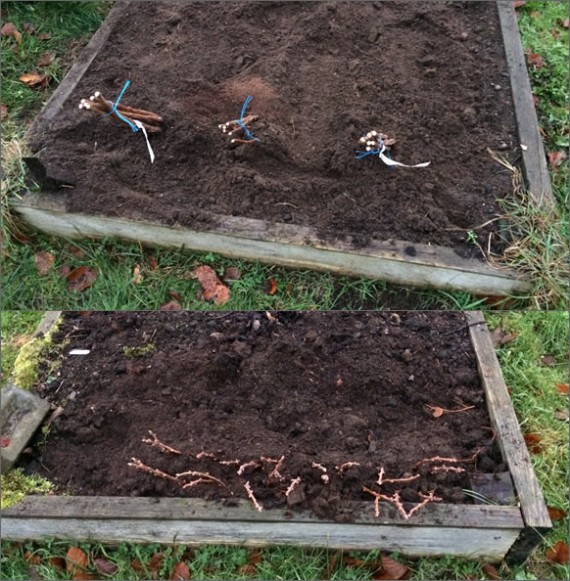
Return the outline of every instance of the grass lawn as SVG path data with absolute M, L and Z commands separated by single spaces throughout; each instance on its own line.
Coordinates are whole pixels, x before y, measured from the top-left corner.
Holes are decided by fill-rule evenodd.
M 220 274 L 229 266 L 237 266 L 241 272 L 241 279 L 232 285 L 232 296 L 225 308 L 232 309 L 433 308 L 441 309 L 458 308 L 567 308 L 568 169 L 565 161 L 550 169 L 560 210 L 550 213 L 530 209 L 514 201 L 506 209 L 513 217 L 513 227 L 527 234 L 513 246 L 505 259 L 507 263 L 534 277 L 537 282 L 532 297 L 517 297 L 491 306 L 483 299 L 459 292 L 415 291 L 361 278 L 348 278 L 226 259 L 217 255 L 165 250 L 147 250 L 135 244 L 126 244 L 111 240 L 72 242 L 37 233 L 18 233 L 18 227 L 6 206 L 7 200 L 20 194 L 23 188 L 24 172 L 21 159 L 25 129 L 75 59 L 80 48 L 97 28 L 111 5 L 107 2 L 3 2 L 2 23 L 12 23 L 21 34 L 20 45 L 14 36 L 2 36 L 3 163 L 2 190 L 3 239 L 2 254 L 3 309 L 45 309 L 54 307 L 72 309 L 155 309 L 172 300 L 173 292 L 184 309 L 212 308 L 196 298 L 197 284 L 188 274 L 196 265 L 209 264 Z M 542 66 L 532 68 L 531 74 L 547 151 L 562 152 L 568 147 L 568 31 L 563 25 L 568 6 L 567 2 L 544 2 L 532 1 L 520 9 L 524 43 L 534 53 L 542 55 Z M 82 292 L 69 291 L 61 269 L 85 266 L 95 270 L 96 279 L 92 287 Z M 28 88 L 19 81 L 20 74 L 38 70 L 52 78 L 49 87 L 39 90 Z M 38 255 L 54 262 L 46 275 L 40 275 L 36 263 Z M 271 296 L 264 290 L 270 278 L 277 282 L 277 291 Z M 37 66 L 45 52 L 53 62 L 44 67 Z
M 554 528 L 524 566 L 510 569 L 504 565 L 496 568 L 500 579 L 568 579 L 569 567 L 549 562 L 547 554 L 557 541 L 568 542 L 568 396 L 560 392 L 558 385 L 568 385 L 568 366 L 569 316 L 567 312 L 486 313 L 490 329 L 499 327 L 516 338 L 498 348 L 498 355 L 523 432 L 539 434 L 542 452 L 530 455 L 548 506 L 559 510 L 559 520 L 554 520 Z M 242 578 L 265 579 L 360 579 L 379 578 L 361 561 L 376 563 L 380 554 L 376 551 L 349 555 L 359 560 L 344 560 L 334 552 L 319 549 L 307 550 L 279 547 L 262 549 L 260 555 L 242 547 L 206 546 L 191 549 L 184 546 L 162 547 L 152 544 L 138 545 L 125 543 L 118 546 L 104 546 L 98 543 L 79 543 L 79 547 L 88 556 L 88 570 L 96 576 L 98 559 L 103 559 L 108 570 L 113 572 L 109 579 L 170 579 L 174 568 L 181 561 L 188 567 L 193 579 L 233 579 Z M 2 543 L 0 579 L 24 579 L 32 577 L 43 579 L 59 579 L 72 578 L 60 565 L 72 543 L 53 540 L 40 543 Z M 410 579 L 487 579 L 492 572 L 482 563 L 447 557 L 413 560 L 397 555 L 389 556 L 410 568 Z M 37 312 L 31 313 L 8 312 L 3 314 L 2 337 L 4 347 L 2 362 L 3 377 L 9 376 L 18 347 L 31 335 L 40 316 Z

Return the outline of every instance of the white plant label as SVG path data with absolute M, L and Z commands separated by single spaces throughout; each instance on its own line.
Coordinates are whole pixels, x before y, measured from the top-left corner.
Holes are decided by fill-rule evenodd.
M 417 164 L 413 165 L 409 165 L 405 164 L 395 161 L 384 155 L 384 151 L 386 150 L 386 146 L 382 144 L 382 149 L 380 150 L 379 157 L 386 165 L 391 166 L 395 166 L 411 168 L 417 168 L 426 167 L 430 165 L 430 161 Z
M 74 349 L 69 352 L 69 355 L 88 355 L 90 352 L 90 350 L 86 349 Z
M 134 120 L 135 125 L 140 129 L 141 129 L 144 135 L 149 153 L 150 155 L 151 163 L 153 163 L 155 158 L 155 155 L 150 144 L 147 133 L 142 123 L 138 120 Z

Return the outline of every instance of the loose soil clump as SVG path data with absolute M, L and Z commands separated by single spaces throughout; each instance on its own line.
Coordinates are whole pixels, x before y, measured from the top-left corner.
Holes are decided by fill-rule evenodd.
M 496 5 L 492 2 L 235 2 L 175 2 L 119 3 L 122 18 L 54 121 L 37 135 L 32 144 L 52 176 L 75 184 L 75 188 L 60 190 L 68 211 L 145 220 L 200 229 L 215 228 L 220 214 L 314 227 L 325 241 L 350 236 L 357 246 L 374 240 L 395 239 L 453 247 L 462 256 L 478 255 L 477 247 L 468 241 L 466 232 L 495 218 L 498 200 L 511 192 L 510 176 L 489 156 L 487 148 L 502 151 L 512 162 L 517 144 L 516 125 Z M 150 110 L 164 118 L 161 131 L 149 136 L 157 159 L 151 164 L 142 135 L 77 108 L 80 100 L 97 91 L 114 100 L 127 79 L 132 82 L 121 103 Z M 397 141 L 390 151 L 393 159 L 408 164 L 432 161 L 426 169 L 387 168 L 375 155 L 357 161 L 358 139 L 371 130 L 381 131 Z M 259 118 L 251 127 L 259 142 L 233 145 L 218 125 L 238 118 L 246 96 L 253 96 L 247 112 Z M 496 221 L 476 230 L 480 244 L 500 247 Z
M 383 494 L 404 517 L 423 502 L 471 503 L 465 492 L 475 474 L 505 473 L 506 468 L 494 438 L 463 313 L 294 312 L 252 313 L 147 312 L 67 313 L 53 339 L 62 365 L 46 365 L 36 392 L 64 409 L 51 423 L 48 436 L 37 444 L 41 455 L 37 470 L 74 495 L 198 497 L 232 503 L 238 498 L 248 499 L 259 508 L 309 509 L 320 517 L 351 521 L 355 516 L 351 501 L 369 501 L 369 515 L 374 514 L 374 493 Z M 68 355 L 72 349 L 89 349 L 89 355 Z

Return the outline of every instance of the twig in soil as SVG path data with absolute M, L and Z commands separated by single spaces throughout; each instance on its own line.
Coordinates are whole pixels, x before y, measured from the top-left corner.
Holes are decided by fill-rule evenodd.
M 233 460 L 221 460 L 217 462 L 220 464 L 226 466 L 239 465 L 241 464 L 241 460 L 237 459 Z
M 258 120 L 258 116 L 250 115 L 244 116 L 247 108 L 253 97 L 248 96 L 243 105 L 241 111 L 240 118 L 235 120 L 229 121 L 223 124 L 218 125 L 218 128 L 231 137 L 236 133 L 241 131 L 243 135 L 243 138 L 232 138 L 230 142 L 231 143 L 249 144 L 260 140 L 253 135 L 247 126 Z
M 461 467 L 441 465 L 442 466 L 435 466 L 431 468 L 430 468 L 429 472 L 432 473 L 464 473 L 465 469 Z
M 90 111 L 101 117 L 111 116 L 115 120 L 128 124 L 135 133 L 139 129 L 135 121 L 139 121 L 148 133 L 159 133 L 161 129 L 158 125 L 164 120 L 161 116 L 152 112 L 119 104 L 121 98 L 129 84 L 127 83 L 115 103 L 104 98 L 101 92 L 97 91 L 88 99 L 82 99 L 78 108 Z
M 447 409 L 437 406 L 433 406 L 429 404 L 426 404 L 426 407 L 430 409 L 432 414 L 436 418 L 441 417 L 445 413 L 461 413 L 469 410 L 474 408 L 475 406 L 471 405 L 470 407 L 465 405 L 460 408 L 453 410 Z
M 450 463 L 469 463 L 474 461 L 484 448 L 478 448 L 472 456 L 467 459 L 461 459 L 450 457 L 441 457 L 437 456 L 420 460 L 414 467 L 414 469 L 425 463 L 439 462 Z
M 250 484 L 248 480 L 244 485 L 244 487 L 255 508 L 260 512 L 263 511 L 263 507 L 260 505 L 255 496 L 252 489 Z
M 301 482 L 301 478 L 297 476 L 297 478 L 291 480 L 291 482 L 289 486 L 285 492 L 285 496 L 288 498 L 289 496 L 293 491 Z
M 229 490 L 229 487 L 222 481 L 216 477 L 210 474 L 205 472 L 193 471 L 187 471 L 185 472 L 176 474 L 177 479 L 187 476 L 197 477 L 197 479 L 203 479 L 208 481 L 208 482 L 217 484 Z M 182 488 L 187 488 L 193 486 L 198 483 L 195 480 L 182 486 Z
M 361 466 L 359 462 L 345 462 L 345 463 L 335 466 L 336 470 L 342 475 L 345 471 L 353 467 Z
M 396 483 L 409 482 L 414 480 L 420 477 L 419 473 L 418 475 L 408 477 L 393 479 L 385 479 L 384 476 L 385 472 L 383 467 L 381 467 L 378 475 L 378 479 L 376 483 L 379 486 L 386 483 Z
M 133 457 L 131 462 L 128 463 L 128 467 L 129 466 L 147 473 L 160 478 L 173 481 L 178 483 L 178 478 L 160 470 L 151 467 L 143 463 L 138 459 Z
M 149 434 L 151 435 L 151 438 L 143 438 L 142 442 L 150 445 L 159 449 L 161 452 L 174 454 L 177 455 L 181 455 L 182 453 L 176 449 L 164 444 L 158 439 L 157 435 L 153 431 L 149 430 Z
M 326 467 L 318 463 L 312 462 L 312 467 L 318 469 L 323 473 L 321 476 L 321 480 L 326 484 L 328 484 L 330 480 L 329 476 L 328 476 Z
M 260 466 L 261 465 L 257 462 L 255 461 L 251 461 L 240 465 L 237 474 L 241 476 L 242 475 L 243 475 L 246 470 L 250 469 L 259 468 Z

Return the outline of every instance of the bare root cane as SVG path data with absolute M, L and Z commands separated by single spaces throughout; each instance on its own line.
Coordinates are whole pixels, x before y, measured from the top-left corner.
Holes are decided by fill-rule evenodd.
M 408 477 L 393 479 L 385 479 L 384 477 L 385 471 L 383 467 L 381 467 L 379 472 L 378 479 L 376 483 L 379 486 L 386 483 L 396 483 L 409 482 L 414 480 L 420 477 L 419 473 L 418 475 Z
M 218 125 L 218 128 L 224 133 L 231 137 L 236 133 L 243 130 L 244 125 L 246 127 L 252 123 L 258 120 L 259 117 L 255 115 L 247 115 L 242 119 L 243 126 L 238 120 L 229 121 L 223 124 Z M 253 143 L 257 140 L 249 140 L 238 138 L 232 138 L 230 143 L 249 144 Z
M 150 433 L 151 438 L 143 438 L 142 442 L 150 445 L 157 448 L 164 453 L 169 453 L 177 455 L 181 455 L 181 452 L 176 449 L 169 446 L 161 442 L 153 431 L 149 430 L 149 435 Z
M 452 457 L 441 457 L 437 456 L 420 460 L 413 468 L 417 468 L 421 465 L 425 463 L 441 462 L 444 463 L 467 463 L 474 462 L 477 457 L 482 451 L 485 448 L 478 448 L 474 454 L 470 457 L 466 459 L 460 459 Z
M 187 483 L 182 486 L 183 489 L 190 488 L 202 482 L 206 482 L 210 484 L 216 484 L 225 488 L 229 490 L 229 487 L 222 481 L 216 477 L 206 472 L 192 471 L 187 471 L 185 472 L 176 474 L 176 478 L 179 479 L 186 476 L 196 477 L 196 479 L 191 481 Z
M 420 503 L 414 505 L 410 511 L 406 511 L 401 500 L 399 492 L 397 490 L 391 497 L 377 492 L 366 487 L 363 487 L 363 491 L 368 493 L 375 497 L 374 504 L 376 518 L 380 516 L 380 508 L 379 506 L 380 500 L 384 500 L 394 505 L 406 521 L 416 512 L 429 503 L 442 501 L 442 498 L 434 496 L 434 491 L 432 491 L 427 495 L 419 492 L 419 496 L 423 499 Z
M 141 122 L 146 131 L 150 133 L 160 132 L 162 130 L 158 125 L 164 120 L 161 116 L 152 112 L 119 104 L 114 108 L 113 103 L 104 98 L 101 92 L 97 91 L 88 99 L 82 99 L 79 105 L 79 109 L 85 109 L 101 116 L 109 115 L 116 121 L 123 122 L 117 114 L 118 113 L 132 123 L 136 120 Z
M 254 506 L 259 512 L 263 511 L 263 507 L 260 505 L 255 496 L 252 489 L 249 481 L 247 481 L 244 485 L 244 487 L 248 495 Z
M 330 480 L 329 476 L 327 473 L 327 468 L 322 465 L 318 463 L 314 462 L 312 462 L 312 467 L 317 469 L 324 473 L 321 476 L 321 480 L 326 484 L 328 484 Z
M 277 462 L 274 469 L 273 470 L 269 475 L 269 480 L 275 480 L 282 481 L 284 480 L 284 476 L 279 472 L 282 467 L 286 456 L 282 455 Z
M 151 467 L 143 463 L 138 459 L 133 457 L 131 462 L 128 463 L 128 467 L 129 466 L 142 471 L 150 474 L 157 477 L 175 482 L 179 482 L 177 477 L 171 475 L 162 471 Z
M 288 498 L 289 496 L 294 490 L 301 482 L 301 477 L 296 477 L 298 478 L 293 479 L 288 487 L 285 492 L 285 496 Z

